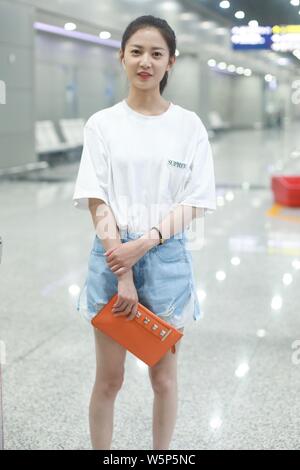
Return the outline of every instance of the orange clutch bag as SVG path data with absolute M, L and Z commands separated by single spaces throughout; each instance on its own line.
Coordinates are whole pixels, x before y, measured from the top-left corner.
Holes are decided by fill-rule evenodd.
M 149 366 L 154 366 L 167 352 L 170 348 L 175 354 L 175 345 L 184 334 L 159 317 L 140 303 L 138 303 L 138 309 L 134 320 L 127 320 L 127 316 L 120 316 L 116 317 L 112 312 L 113 305 L 117 300 L 119 294 L 115 294 L 110 300 L 93 318 L 91 322 L 93 326 L 109 336 Z

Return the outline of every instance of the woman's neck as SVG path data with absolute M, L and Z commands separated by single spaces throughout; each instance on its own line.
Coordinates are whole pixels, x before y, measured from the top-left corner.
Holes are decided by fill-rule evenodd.
M 143 112 L 141 113 L 152 115 L 164 113 L 168 109 L 170 102 L 163 99 L 161 95 L 157 96 L 149 96 L 144 95 L 140 96 L 134 96 L 130 94 L 126 99 L 126 101 L 130 107 L 138 112 Z

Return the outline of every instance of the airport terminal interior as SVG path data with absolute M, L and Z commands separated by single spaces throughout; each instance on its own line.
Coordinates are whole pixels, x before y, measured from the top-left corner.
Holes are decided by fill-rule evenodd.
M 118 56 L 124 30 L 131 21 L 144 14 L 165 19 L 177 35 L 176 62 L 169 75 L 163 98 L 196 113 L 206 128 L 212 149 L 216 187 L 216 209 L 192 228 L 201 235 L 201 245 L 191 249 L 197 292 L 202 314 L 200 320 L 187 323 L 178 358 L 178 414 L 170 450 L 239 449 L 300 449 L 300 404 L 299 399 L 300 371 L 300 82 L 300 0 L 169 0 L 87 0 L 0 0 L 0 389 L 0 448 L 13 450 L 68 449 L 91 449 L 88 416 L 88 405 L 95 374 L 94 336 L 91 326 L 76 310 L 78 297 L 86 276 L 88 259 L 95 232 L 90 212 L 75 208 L 72 199 L 83 146 L 83 128 L 89 117 L 98 111 L 114 105 L 128 96 L 130 84 Z M 147 365 L 132 354 L 127 352 L 125 381 L 116 399 L 112 449 L 152 449 L 152 392 Z

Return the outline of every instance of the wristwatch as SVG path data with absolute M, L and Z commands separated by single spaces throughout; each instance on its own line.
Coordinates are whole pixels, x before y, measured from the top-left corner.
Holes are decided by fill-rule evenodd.
M 154 229 L 158 231 L 160 239 L 159 240 L 159 245 L 162 245 L 164 242 L 164 238 L 163 240 L 162 235 L 159 229 L 157 228 L 159 227 L 152 226 L 150 230 Z

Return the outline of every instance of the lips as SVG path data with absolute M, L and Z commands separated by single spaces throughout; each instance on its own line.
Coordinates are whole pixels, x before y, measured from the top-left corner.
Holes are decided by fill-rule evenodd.
M 144 72 L 142 72 L 137 74 L 144 77 L 149 77 L 152 75 Z

